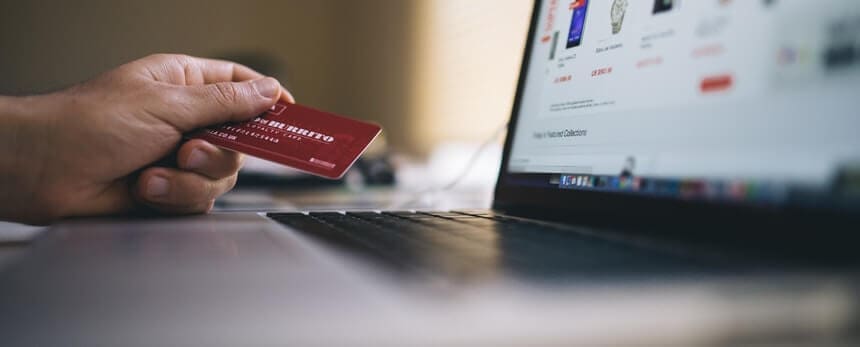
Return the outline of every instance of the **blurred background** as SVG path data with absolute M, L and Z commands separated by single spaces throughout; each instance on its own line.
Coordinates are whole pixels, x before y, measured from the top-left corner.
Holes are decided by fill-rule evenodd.
M 532 4 L 523 0 L 369 0 L 357 1 L 335 0 L 228 1 L 224 0 L 152 1 L 1 1 L 0 8 L 0 95 L 22 95 L 56 90 L 84 80 L 123 63 L 153 53 L 179 53 L 236 60 L 277 78 L 305 105 L 383 125 L 383 137 L 360 164 L 365 177 L 348 177 L 346 181 L 392 184 L 421 191 L 444 185 L 456 178 L 482 142 L 492 142 L 459 185 L 486 193 L 495 181 L 503 136 L 494 136 L 509 116 Z M 289 186 L 291 182 L 308 187 L 320 182 L 252 161 L 239 184 Z M 368 180 L 368 166 L 384 171 L 391 168 L 390 176 Z

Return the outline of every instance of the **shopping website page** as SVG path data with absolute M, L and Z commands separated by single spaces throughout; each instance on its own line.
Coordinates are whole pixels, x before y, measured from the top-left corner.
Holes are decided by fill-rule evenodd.
M 793 0 L 544 0 L 541 6 L 525 79 L 507 172 L 518 174 L 549 174 L 550 184 L 560 188 L 617 190 L 705 198 L 782 200 L 791 192 L 832 192 L 835 185 L 856 182 L 860 165 L 860 1 L 829 0 L 815 1 Z

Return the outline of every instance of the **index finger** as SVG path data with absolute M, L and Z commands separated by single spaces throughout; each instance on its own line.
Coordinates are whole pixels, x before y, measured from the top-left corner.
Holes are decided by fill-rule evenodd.
M 180 147 L 177 153 L 177 164 L 182 169 L 200 174 L 212 179 L 222 179 L 236 174 L 241 168 L 243 161 L 243 156 L 237 152 L 217 147 L 203 140 L 197 139 L 191 139 Z

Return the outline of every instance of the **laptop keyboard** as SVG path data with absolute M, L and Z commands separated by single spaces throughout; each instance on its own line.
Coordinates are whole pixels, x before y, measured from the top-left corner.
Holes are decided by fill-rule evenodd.
M 332 244 L 377 260 L 393 268 L 408 272 L 464 278 L 495 276 L 501 274 L 548 278 L 580 277 L 630 276 L 673 273 L 703 272 L 707 268 L 694 259 L 631 244 L 627 242 L 610 240 L 573 228 L 545 224 L 488 212 L 354 212 L 268 213 L 270 218 L 296 230 L 324 240 Z

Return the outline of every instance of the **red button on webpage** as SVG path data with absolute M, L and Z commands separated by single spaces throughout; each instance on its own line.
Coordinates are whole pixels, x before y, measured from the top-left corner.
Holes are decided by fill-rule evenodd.
M 703 78 L 700 85 L 700 89 L 702 93 L 707 93 L 723 91 L 727 90 L 731 88 L 733 84 L 733 79 L 732 75 L 724 74 L 726 75 L 719 75 L 711 76 Z

